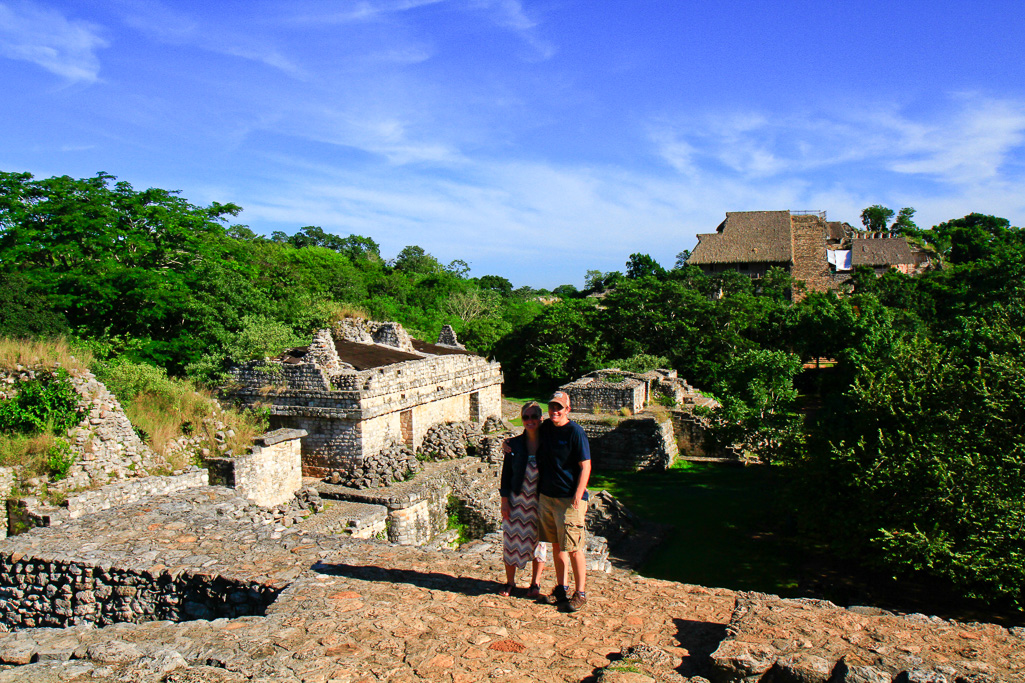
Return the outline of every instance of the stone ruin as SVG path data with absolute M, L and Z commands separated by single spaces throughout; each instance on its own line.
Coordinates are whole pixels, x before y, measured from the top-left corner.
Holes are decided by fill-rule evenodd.
M 736 460 L 740 454 L 714 451 L 706 445 L 705 432 L 709 425 L 707 418 L 695 412 L 695 408 L 716 409 L 720 404 L 713 398 L 705 395 L 678 376 L 673 369 L 658 369 L 643 373 L 624 371 L 617 368 L 607 368 L 594 371 L 560 387 L 570 398 L 573 419 L 583 427 L 591 443 L 592 460 L 596 469 L 620 470 L 667 469 L 681 454 L 688 459 L 717 459 Z
M 250 362 L 233 370 L 234 382 L 225 393 L 243 406 L 269 411 L 271 427 L 301 429 L 308 433 L 302 440 L 302 475 L 322 478 L 335 475 L 348 480 L 358 471 L 367 472 L 372 461 L 380 462 L 383 453 L 394 453 L 398 460 L 388 467 L 401 472 L 409 460 L 402 446 L 417 452 L 430 429 L 439 424 L 465 422 L 483 423 L 490 417 L 500 417 L 502 375 L 500 365 L 467 352 L 458 343 L 450 328 L 443 331 L 436 345 L 411 338 L 399 323 L 346 319 L 331 329 L 320 330 L 314 335 L 309 346 L 289 350 L 277 358 Z
M 617 413 L 625 410 L 634 415 L 654 404 L 691 410 L 696 406 L 714 408 L 719 405 L 717 401 L 704 395 L 678 376 L 676 371 L 671 369 L 657 369 L 643 373 L 627 372 L 613 367 L 591 372 L 559 388 L 569 395 L 573 412 L 594 412 Z

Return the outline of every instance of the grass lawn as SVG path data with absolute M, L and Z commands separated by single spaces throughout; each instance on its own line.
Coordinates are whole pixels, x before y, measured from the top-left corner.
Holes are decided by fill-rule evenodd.
M 670 536 L 653 553 L 638 572 L 646 576 L 696 584 L 796 596 L 799 569 L 793 560 L 795 549 L 783 543 L 770 531 L 768 510 L 773 502 L 773 471 L 767 466 L 734 467 L 715 464 L 682 463 L 682 467 L 663 472 L 604 472 L 593 474 L 589 488 L 606 489 L 642 517 L 675 526 Z
M 518 404 L 522 407 L 522 405 L 530 401 L 537 401 L 541 408 L 543 417 L 547 415 L 547 403 L 542 402 L 537 399 L 531 398 L 519 398 L 507 396 L 502 397 L 507 401 Z M 511 424 L 518 427 L 522 427 L 522 420 L 520 417 L 516 417 L 509 420 Z

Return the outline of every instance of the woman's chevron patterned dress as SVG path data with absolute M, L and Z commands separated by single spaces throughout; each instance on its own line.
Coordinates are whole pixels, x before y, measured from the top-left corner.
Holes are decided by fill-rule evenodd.
M 503 521 L 503 561 L 508 565 L 522 568 L 534 557 L 544 563 L 546 554 L 544 544 L 538 542 L 538 499 L 537 492 L 538 472 L 535 458 L 531 457 L 528 462 L 520 494 L 510 492 L 509 498 L 510 511 L 509 519 Z

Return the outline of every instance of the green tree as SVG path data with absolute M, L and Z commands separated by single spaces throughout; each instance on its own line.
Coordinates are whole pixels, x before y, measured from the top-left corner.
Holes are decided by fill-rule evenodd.
M 409 273 L 428 274 L 440 273 L 443 269 L 441 264 L 421 247 L 415 245 L 411 245 L 403 248 L 391 263 L 392 267 L 400 271 Z
M 1006 252 L 1021 252 L 1025 246 L 1025 237 L 1020 228 L 1012 227 L 1007 219 L 977 213 L 973 213 L 961 218 L 945 222 L 933 227 L 925 236 L 926 240 L 934 245 L 939 253 L 946 257 L 949 262 L 959 264 L 989 259 Z
M 866 230 L 874 232 L 886 231 L 889 221 L 894 215 L 894 211 L 886 207 L 877 204 L 864 209 L 861 214 L 861 220 Z
M 799 356 L 782 351 L 753 349 L 738 353 L 727 361 L 720 375 L 722 379 L 716 384 L 715 393 L 722 406 L 713 412 L 714 423 L 713 438 L 722 446 L 739 445 L 769 462 L 780 459 L 783 445 L 796 437 L 800 422 L 793 408 L 798 394 L 794 386 L 794 378 L 802 370 Z
M 650 277 L 663 278 L 667 275 L 665 269 L 650 256 L 646 254 L 635 253 L 630 255 L 629 259 L 626 264 L 626 277 L 636 279 L 643 277 Z

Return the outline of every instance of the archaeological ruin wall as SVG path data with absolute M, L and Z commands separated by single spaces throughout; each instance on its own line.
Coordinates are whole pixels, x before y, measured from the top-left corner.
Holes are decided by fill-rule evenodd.
M 229 392 L 241 404 L 269 411 L 272 427 L 306 430 L 307 436 L 302 439 L 302 475 L 322 478 L 336 471 L 346 472 L 364 458 L 371 457 L 396 444 L 418 448 L 428 430 L 436 424 L 469 420 L 480 422 L 501 414 L 501 365 L 455 349 L 420 343 L 427 351 L 397 349 L 384 344 L 335 338 L 327 345 L 323 330 L 309 347 L 280 359 L 250 362 L 234 370 L 234 383 Z M 401 326 L 377 329 L 377 338 L 402 341 Z
M 610 416 L 603 417 L 574 413 L 573 418 L 584 430 L 590 445 L 592 464 L 595 470 L 620 470 L 631 471 L 668 469 L 679 455 L 672 419 L 647 415 L 629 418 Z

